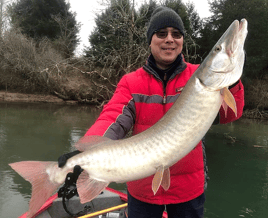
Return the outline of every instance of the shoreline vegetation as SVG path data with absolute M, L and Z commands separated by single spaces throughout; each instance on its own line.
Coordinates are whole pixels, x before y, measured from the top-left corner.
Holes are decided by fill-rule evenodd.
M 50 96 L 54 96 L 51 101 L 61 101 L 69 103 L 74 102 L 96 105 L 102 105 L 110 99 L 120 78 L 127 72 L 120 70 L 114 70 L 121 68 L 114 66 L 119 63 L 110 56 L 111 60 L 107 60 L 104 67 L 97 67 L 93 59 L 83 57 L 65 58 L 53 47 L 53 43 L 46 39 L 37 42 L 32 39 L 25 36 L 18 31 L 11 31 L 5 33 L 4 37 L 0 38 L 0 91 L 2 91 L 1 100 L 11 100 L 12 96 L 19 101 L 23 99 L 30 99 L 30 94 L 34 94 Z M 29 97 L 22 97 L 22 95 L 12 95 L 7 93 L 18 93 L 25 94 Z M 48 101 L 44 97 L 40 97 L 40 101 Z M 56 96 L 60 100 L 56 100 Z
M 122 64 L 126 62 L 125 57 L 132 58 L 133 52 L 123 48 L 119 51 L 112 51 L 108 54 L 105 54 L 101 60 L 87 57 L 77 57 L 66 59 L 55 49 L 50 41 L 45 39 L 38 42 L 26 37 L 17 31 L 9 31 L 0 40 L 0 102 L 42 102 L 62 104 L 83 104 L 94 105 L 101 108 L 112 96 L 118 83 L 122 76 L 142 66 L 149 55 L 149 51 L 141 48 L 136 48 L 135 52 L 136 61 L 127 61 L 127 67 Z M 250 79 L 242 76 L 245 92 L 245 102 L 244 117 L 255 119 L 268 119 L 268 76 L 257 79 Z
M 63 0 L 47 2 L 43 1 L 19 0 L 15 4 L 5 0 L 0 3 L 0 7 L 4 13 L 0 14 L 0 102 L 46 102 L 60 104 L 84 104 L 101 107 L 111 99 L 117 85 L 122 76 L 142 66 L 146 61 L 150 53 L 146 37 L 146 27 L 155 8 L 161 5 L 174 9 L 181 17 L 184 23 L 186 34 L 184 39 L 183 54 L 186 61 L 192 63 L 201 63 L 222 34 L 234 20 L 246 17 L 249 23 L 247 40 L 245 47 L 247 53 L 242 80 L 245 92 L 245 100 L 244 117 L 255 119 L 268 119 L 268 85 L 267 44 L 266 35 L 267 29 L 266 20 L 268 14 L 267 5 L 264 1 L 258 1 L 257 7 L 250 1 L 245 2 L 241 1 L 234 2 L 230 0 L 218 1 L 214 0 L 210 2 L 211 17 L 201 19 L 195 9 L 195 4 L 183 4 L 181 0 L 167 0 L 160 4 L 153 0 L 142 5 L 138 8 L 134 7 L 134 1 L 107 1 L 107 8 L 97 15 L 95 21 L 96 27 L 89 37 L 90 47 L 84 47 L 83 54 L 79 57 L 74 56 L 75 49 L 79 42 L 78 33 L 81 26 L 76 20 L 76 14 L 70 11 L 70 5 Z M 258 19 L 261 13 L 264 19 Z

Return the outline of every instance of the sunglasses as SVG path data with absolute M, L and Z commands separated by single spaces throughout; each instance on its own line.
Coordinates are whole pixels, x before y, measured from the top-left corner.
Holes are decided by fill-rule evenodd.
M 157 37 L 161 39 L 165 39 L 168 35 L 169 32 L 165 30 L 158 30 L 160 31 L 156 31 L 155 33 Z M 171 36 L 175 39 L 180 39 L 183 35 L 179 32 L 181 31 L 175 31 L 177 30 L 171 32 Z

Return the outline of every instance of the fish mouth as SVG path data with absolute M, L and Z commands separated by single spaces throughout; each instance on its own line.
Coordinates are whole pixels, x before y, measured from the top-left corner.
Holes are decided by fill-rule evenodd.
M 242 19 L 239 24 L 239 31 L 243 31 L 247 29 L 247 20 L 246 19 Z
M 230 64 L 227 68 L 227 71 L 226 69 L 222 70 L 211 70 L 215 73 L 220 74 L 227 74 L 233 72 L 234 68 L 235 70 L 235 65 L 234 64 Z
M 247 33 L 247 23 L 246 19 L 243 19 L 239 22 L 237 19 L 234 23 L 234 28 L 232 36 L 233 36 L 231 40 L 230 46 L 231 47 L 227 48 L 227 53 L 229 57 L 233 57 L 238 49 L 240 44 L 243 43 L 244 43 Z

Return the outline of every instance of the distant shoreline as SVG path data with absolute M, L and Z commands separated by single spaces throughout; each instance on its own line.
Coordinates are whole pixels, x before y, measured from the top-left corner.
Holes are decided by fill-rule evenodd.
M 53 95 L 37 94 L 31 94 L 17 93 L 2 91 L 0 91 L 0 102 L 16 102 L 35 103 L 47 103 L 66 104 L 76 104 L 79 102 L 75 101 L 65 101 Z
M 60 104 L 64 105 L 65 104 L 70 105 L 74 105 L 78 104 L 78 101 L 70 100 L 64 100 L 54 95 L 38 94 L 28 94 L 13 92 L 7 92 L 2 90 L 1 92 L 0 90 L 0 103 L 6 102 L 23 103 L 49 103 Z M 243 117 L 246 118 L 253 119 L 268 120 L 268 112 L 267 110 L 263 110 L 261 111 L 257 108 L 252 109 L 248 109 L 244 108 Z

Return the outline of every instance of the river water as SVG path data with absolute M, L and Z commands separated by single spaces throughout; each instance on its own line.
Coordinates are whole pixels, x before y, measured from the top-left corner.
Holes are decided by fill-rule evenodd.
M 8 166 L 8 163 L 27 160 L 55 161 L 62 154 L 71 150 L 71 146 L 79 139 L 94 122 L 101 111 L 93 107 L 85 106 L 67 106 L 48 104 L 36 104 L 0 103 L 0 152 L 1 156 L 0 163 L 0 218 L 15 218 L 27 211 L 31 190 L 30 184 L 25 181 Z M 245 217 L 268 218 L 268 122 L 244 119 L 240 119 L 232 124 L 213 126 L 209 131 L 206 137 L 206 146 L 210 180 L 209 181 L 206 193 L 205 218 L 222 218 Z M 125 185 L 111 184 L 112 187 L 118 189 L 125 189 Z

